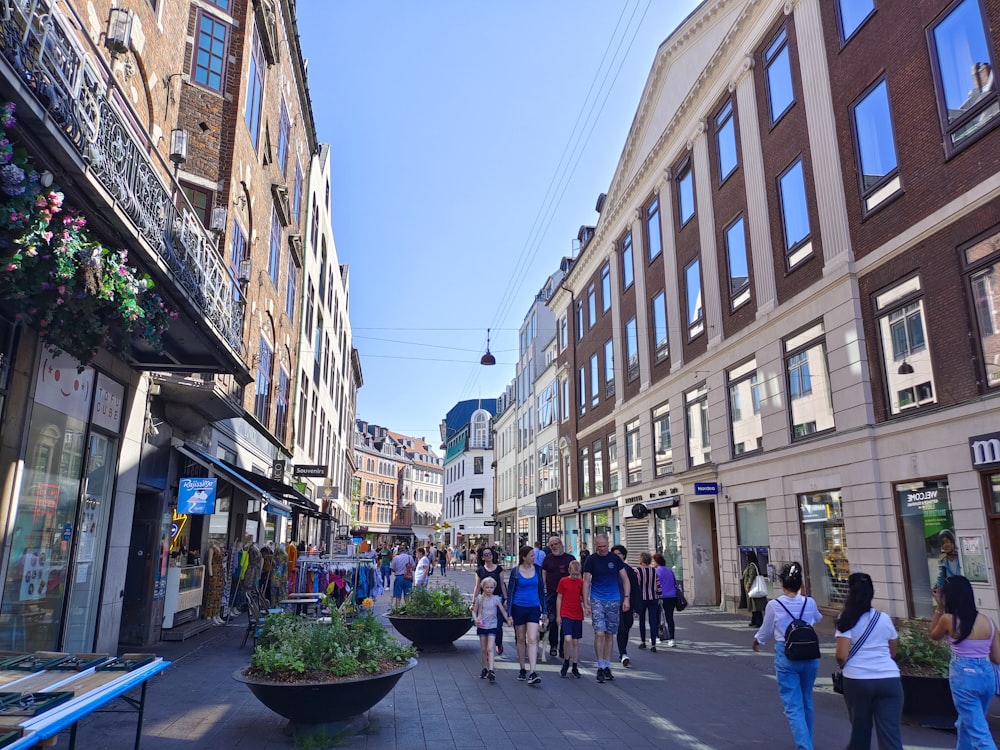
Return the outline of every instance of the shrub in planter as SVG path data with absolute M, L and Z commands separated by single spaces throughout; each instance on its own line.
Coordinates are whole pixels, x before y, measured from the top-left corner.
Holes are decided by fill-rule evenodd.
M 473 626 L 467 598 L 454 584 L 433 589 L 414 588 L 405 604 L 392 608 L 388 618 L 397 631 L 421 649 L 454 648 L 452 644 Z
M 950 652 L 944 641 L 933 641 L 929 636 L 927 620 L 911 620 L 902 622 L 897 629 L 899 635 L 896 660 L 900 668 L 904 697 L 903 715 L 905 722 L 939 728 L 952 728 L 957 717 L 951 693 L 948 677 Z
M 424 587 L 414 588 L 404 604 L 394 607 L 389 614 L 393 616 L 420 618 L 441 618 L 470 617 L 469 604 L 465 596 L 453 583 L 447 586 L 430 589 Z

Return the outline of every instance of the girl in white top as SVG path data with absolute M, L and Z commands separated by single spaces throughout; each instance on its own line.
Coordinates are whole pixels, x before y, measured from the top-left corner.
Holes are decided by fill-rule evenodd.
M 426 585 L 428 579 L 430 568 L 430 561 L 423 547 L 417 548 L 417 557 L 414 581 L 415 587 L 421 587 Z
M 903 692 L 895 657 L 898 634 L 889 616 L 871 607 L 874 593 L 871 577 L 864 573 L 852 573 L 848 580 L 849 589 L 843 609 L 837 621 L 836 642 L 836 658 L 843 671 L 844 683 L 844 697 L 852 727 L 852 732 L 848 750 L 869 750 L 873 723 L 876 730 L 879 750 L 903 750 L 900 727 L 903 703 Z M 858 643 L 872 622 L 875 623 L 860 647 L 849 657 L 853 645 Z

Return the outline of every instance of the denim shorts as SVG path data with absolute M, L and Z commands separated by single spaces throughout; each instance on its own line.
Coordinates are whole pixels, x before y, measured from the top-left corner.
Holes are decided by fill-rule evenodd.
M 397 575 L 394 580 L 393 585 L 393 598 L 399 598 L 404 595 L 408 595 L 411 591 L 413 587 L 413 581 L 405 579 L 402 575 Z
M 511 616 L 514 626 L 524 625 L 530 622 L 538 624 L 540 622 L 541 610 L 539 606 L 521 606 L 514 604 L 511 608 Z
M 561 620 L 561 625 L 563 637 L 569 637 L 578 640 L 582 638 L 582 629 L 583 621 L 564 617 Z
M 613 635 L 617 634 L 619 625 L 620 600 L 616 600 L 608 601 L 596 599 L 591 599 L 592 618 L 592 622 L 595 632 L 601 632 L 608 633 Z
M 477 636 L 497 636 L 497 628 L 485 628 L 477 627 Z

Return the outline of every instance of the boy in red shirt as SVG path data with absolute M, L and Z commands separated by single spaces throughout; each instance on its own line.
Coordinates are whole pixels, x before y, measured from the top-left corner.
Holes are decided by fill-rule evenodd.
M 583 614 L 583 581 L 581 573 L 582 569 L 580 562 L 573 560 L 568 567 L 569 575 L 558 582 L 556 607 L 557 623 L 562 629 L 564 636 L 564 662 L 560 671 L 561 677 L 566 678 L 572 660 L 572 675 L 577 678 L 581 677 L 578 667 L 579 651 L 579 644 L 582 637 Z

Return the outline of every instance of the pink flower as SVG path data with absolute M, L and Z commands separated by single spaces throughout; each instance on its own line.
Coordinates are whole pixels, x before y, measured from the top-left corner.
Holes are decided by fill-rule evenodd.
M 47 231 L 42 233 L 42 235 L 41 235 L 46 242 L 50 242 L 52 240 L 53 234 L 51 231 Z

